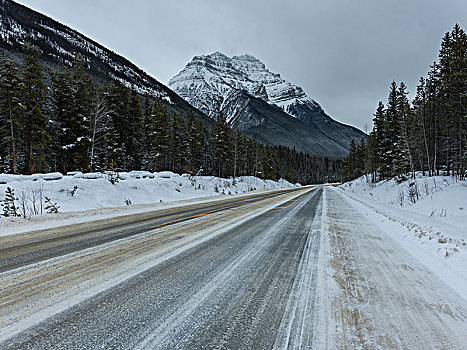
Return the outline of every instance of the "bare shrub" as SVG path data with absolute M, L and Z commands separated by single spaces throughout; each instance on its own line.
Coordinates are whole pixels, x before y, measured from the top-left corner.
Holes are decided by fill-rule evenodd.
M 419 188 L 417 182 L 411 182 L 407 190 L 408 197 L 412 203 L 416 203 L 418 200 L 420 196 L 420 193 Z
M 397 199 L 397 201 L 400 205 L 402 207 L 404 202 L 405 196 L 403 188 L 399 188 L 398 191 L 396 201 Z
M 44 210 L 44 193 L 43 184 L 41 180 L 40 182 L 20 191 L 18 195 L 19 206 L 21 213 L 23 217 L 27 217 L 35 215 L 39 215 L 43 214 Z
M 430 190 L 427 179 L 425 177 L 423 184 L 423 189 L 426 196 L 429 196 L 430 194 Z

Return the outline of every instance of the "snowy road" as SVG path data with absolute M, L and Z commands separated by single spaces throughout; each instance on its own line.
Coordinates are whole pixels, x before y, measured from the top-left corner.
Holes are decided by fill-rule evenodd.
M 330 268 L 327 269 L 327 278 L 323 284 L 334 291 L 331 298 L 322 296 L 324 310 L 332 310 L 329 316 L 335 324 L 334 334 L 326 334 L 333 342 L 332 348 L 401 349 L 465 349 L 467 342 L 467 304 L 465 299 L 453 290 L 416 259 L 416 255 L 405 249 L 403 241 L 398 241 L 391 231 L 378 229 L 363 214 L 359 212 L 336 190 L 327 190 L 325 196 L 326 208 L 325 223 L 328 231 L 326 248 L 328 249 Z
M 65 245 L 47 241 L 54 253 L 47 256 L 45 246 L 39 249 L 42 253 L 35 255 L 31 245 L 18 246 L 16 254 L 4 250 L 5 267 L 0 276 L 0 348 L 11 349 L 325 349 L 367 348 L 462 349 L 467 342 L 467 305 L 465 300 L 434 275 L 386 232 L 375 227 L 339 193 L 328 187 L 285 192 L 278 196 L 258 198 L 242 205 L 222 203 L 222 210 L 195 207 L 179 216 L 157 218 L 148 224 L 145 220 L 121 223 L 119 239 L 107 239 L 109 226 L 97 232 L 106 232 L 96 244 L 82 244 L 77 235 L 70 235 Z M 17 255 L 30 258 L 22 264 Z M 76 233 L 85 227 L 75 227 Z

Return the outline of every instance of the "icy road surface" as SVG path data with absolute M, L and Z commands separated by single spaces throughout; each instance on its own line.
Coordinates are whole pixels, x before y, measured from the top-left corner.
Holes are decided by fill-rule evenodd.
M 113 232 L 110 224 L 96 223 L 94 228 L 72 227 L 55 236 L 37 232 L 38 248 L 34 250 L 34 237 L 21 234 L 2 238 L 0 285 L 0 349 L 338 349 L 357 348 L 464 349 L 467 342 L 467 302 L 423 265 L 387 232 L 376 227 L 338 192 L 329 188 L 285 190 L 275 195 L 263 194 L 250 201 L 233 200 L 195 206 L 180 213 L 168 211 L 154 218 L 141 216 L 117 220 L 118 226 Z

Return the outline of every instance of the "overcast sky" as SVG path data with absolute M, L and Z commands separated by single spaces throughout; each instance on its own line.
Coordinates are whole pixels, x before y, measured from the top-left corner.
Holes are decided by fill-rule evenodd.
M 391 80 L 404 81 L 412 94 L 420 77 L 425 76 L 430 64 L 437 58 L 441 37 L 457 23 L 467 30 L 467 0 L 224 0 L 19 0 L 18 2 L 45 14 L 73 28 L 127 58 L 164 84 L 185 66 L 194 56 L 219 51 L 229 56 L 249 53 L 264 62 L 269 70 L 280 73 L 283 78 L 304 88 L 305 92 L 321 104 L 325 111 L 335 119 L 355 126 L 363 130 L 366 124 L 370 125 L 378 100 L 386 101 Z

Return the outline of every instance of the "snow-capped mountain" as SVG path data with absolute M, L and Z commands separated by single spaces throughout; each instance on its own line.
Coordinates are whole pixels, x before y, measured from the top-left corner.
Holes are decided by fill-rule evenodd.
M 261 61 L 250 55 L 245 55 L 229 57 L 219 52 L 203 56 L 195 56 L 184 69 L 169 81 L 168 86 L 190 103 L 214 119 L 221 110 L 231 127 L 236 127 L 248 135 L 256 135 L 260 141 L 273 145 L 286 144 L 313 155 L 342 157 L 346 155 L 352 138 L 359 140 L 366 135 L 356 128 L 339 123 L 328 116 L 317 102 L 305 94 L 303 89 L 281 78 L 279 74 L 269 71 Z
M 168 85 L 182 97 L 195 103 L 204 112 L 213 118 L 225 106 L 225 102 L 229 100 L 229 96 L 237 90 L 244 90 L 253 96 L 280 107 L 290 114 L 295 104 L 304 104 L 317 111 L 323 112 L 318 103 L 306 95 L 301 87 L 296 86 L 282 79 L 280 75 L 269 71 L 261 61 L 254 57 L 247 54 L 230 58 L 219 52 L 204 56 L 195 56 L 191 62 L 179 73 L 169 81 Z
M 53 69 L 60 62 L 70 66 L 77 55 L 81 55 L 87 63 L 90 74 L 98 81 L 108 81 L 116 79 L 142 94 L 148 94 L 153 97 L 161 97 L 168 107 L 172 107 L 185 111 L 192 109 L 193 107 L 168 88 L 123 57 L 110 50 L 72 29 L 48 17 L 15 2 L 10 0 L 0 0 L 0 52 L 21 61 L 23 56 L 23 45 L 28 44 L 37 45 L 41 50 L 44 63 Z M 205 115 L 195 110 L 196 117 L 208 123 L 212 123 Z

